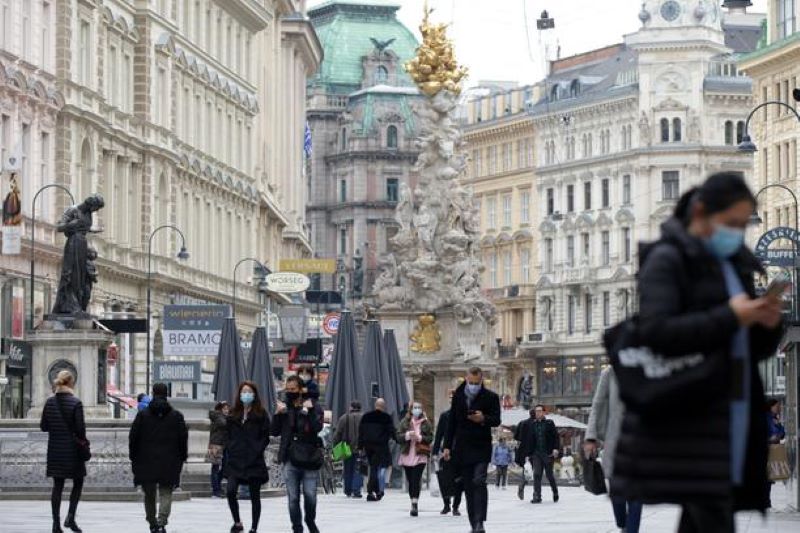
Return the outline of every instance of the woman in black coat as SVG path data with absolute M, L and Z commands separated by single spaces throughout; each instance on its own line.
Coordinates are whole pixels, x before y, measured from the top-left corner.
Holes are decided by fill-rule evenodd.
M 270 424 L 269 416 L 263 406 L 255 383 L 246 380 L 240 384 L 234 407 L 226 421 L 227 438 L 226 455 L 223 472 L 227 480 L 227 497 L 234 523 L 230 531 L 234 533 L 243 531 L 238 504 L 238 489 L 241 484 L 248 485 L 252 507 L 252 526 L 250 532 L 256 533 L 261 511 L 260 490 L 269 479 L 268 470 L 264 455 L 269 442 Z
M 661 240 L 641 249 L 638 286 L 640 297 L 639 335 L 643 343 L 665 357 L 702 353 L 716 361 L 714 384 L 701 391 L 684 391 L 685 402 L 672 413 L 650 417 L 626 411 L 616 457 L 611 493 L 648 503 L 677 503 L 683 506 L 679 533 L 733 533 L 735 509 L 765 509 L 767 501 L 766 458 L 766 422 L 763 414 L 764 392 L 756 363 L 774 354 L 782 333 L 780 297 L 774 296 L 755 297 L 753 274 L 762 270 L 757 260 L 743 245 L 744 231 L 757 203 L 739 173 L 713 174 L 702 186 L 686 193 L 676 207 L 675 216 L 663 224 Z
M 51 505 L 53 521 L 52 533 L 61 533 L 60 520 L 60 508 L 65 480 L 72 479 L 73 483 L 70 499 L 68 513 L 64 526 L 75 532 L 82 531 L 74 520 L 86 473 L 86 465 L 79 457 L 75 437 L 86 439 L 86 429 L 82 403 L 73 393 L 75 381 L 72 373 L 65 369 L 58 373 L 54 385 L 56 394 L 47 400 L 43 409 L 40 425 L 41 430 L 48 433 L 48 441 L 46 475 L 53 478 L 54 483 L 51 498 Z

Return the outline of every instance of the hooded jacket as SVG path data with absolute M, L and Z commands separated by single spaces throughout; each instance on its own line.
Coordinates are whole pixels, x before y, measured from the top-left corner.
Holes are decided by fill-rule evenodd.
M 166 398 L 154 397 L 147 408 L 138 413 L 131 427 L 129 435 L 129 455 L 134 476 L 134 484 L 156 483 L 173 487 L 179 486 L 182 468 L 188 457 L 188 431 L 183 415 L 169 404 Z
M 658 242 L 641 247 L 638 285 L 640 297 L 639 336 L 653 351 L 666 357 L 697 352 L 719 358 L 717 386 L 694 399 L 692 409 L 675 410 L 674 416 L 646 417 L 629 411 L 625 413 L 614 463 L 614 476 L 611 482 L 612 494 L 649 503 L 680 503 L 733 498 L 735 509 L 765 509 L 768 501 L 766 470 L 767 448 L 767 424 L 763 414 L 764 394 L 757 363 L 775 352 L 782 334 L 781 326 L 771 330 L 757 325 L 749 328 L 750 346 L 750 415 L 743 485 L 733 487 L 730 472 L 730 402 L 738 382 L 731 358 L 731 341 L 740 324 L 728 303 L 729 296 L 719 261 L 708 252 L 701 240 L 690 235 L 680 220 L 673 218 L 662 224 L 662 237 Z M 755 296 L 753 274 L 762 268 L 750 251 L 743 247 L 730 259 L 748 295 Z

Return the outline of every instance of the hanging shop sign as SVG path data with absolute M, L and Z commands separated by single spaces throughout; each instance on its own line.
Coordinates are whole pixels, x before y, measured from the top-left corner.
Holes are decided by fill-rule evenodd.
M 305 291 L 310 285 L 310 279 L 302 273 L 288 272 L 271 273 L 267 276 L 266 280 L 269 290 L 280 293 L 297 293 Z
M 296 272 L 308 274 L 317 273 L 334 273 L 336 270 L 336 259 L 283 259 L 279 261 L 279 268 L 281 272 Z
M 165 356 L 215 356 L 218 352 L 224 319 L 229 315 L 229 305 L 168 305 L 164 307 L 163 338 L 163 352 Z
M 156 361 L 154 367 L 154 380 L 157 382 L 201 382 L 201 365 L 199 361 L 189 362 L 168 362 Z
M 32 358 L 32 347 L 30 343 L 22 341 L 4 338 L 2 341 L 2 353 L 8 357 L 6 363 L 9 368 L 14 369 L 27 370 L 30 366 Z
M 786 227 L 777 227 L 771 229 L 763 234 L 759 239 L 754 250 L 754 254 L 763 262 L 770 266 L 783 267 L 793 267 L 795 264 L 796 251 L 792 248 L 769 249 L 772 243 L 779 240 L 787 240 L 795 242 L 800 247 L 800 235 L 794 228 Z

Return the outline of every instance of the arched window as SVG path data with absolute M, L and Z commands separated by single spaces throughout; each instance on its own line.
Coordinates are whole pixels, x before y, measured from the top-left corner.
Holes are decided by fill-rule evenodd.
M 661 138 L 661 142 L 669 142 L 669 125 L 670 127 L 669 119 L 663 117 L 660 122 Z
M 379 65 L 376 70 L 375 81 L 379 84 L 388 82 L 388 77 L 389 75 L 388 70 L 385 66 Z
M 387 129 L 387 138 L 386 142 L 388 148 L 398 148 L 398 131 L 396 126 L 390 125 Z
M 580 93 L 580 84 L 579 80 L 573 80 L 570 85 L 570 97 L 572 98 L 576 98 Z
M 733 145 L 733 139 L 734 129 L 732 121 L 726 121 L 724 129 L 724 141 L 726 145 Z
M 559 98 L 559 87 L 560 86 L 556 85 L 551 89 L 551 101 L 557 101 Z
M 736 134 L 737 144 L 741 143 L 743 139 L 745 132 L 745 122 L 743 121 L 738 121 L 737 124 Z
M 88 138 L 83 141 L 81 152 L 80 182 L 79 197 L 75 199 L 80 202 L 85 198 L 94 193 L 93 174 L 94 171 L 92 161 L 92 147 Z
M 341 151 L 346 151 L 347 149 L 347 133 L 345 128 L 344 127 L 341 131 Z
M 673 118 L 673 142 L 681 142 L 682 138 L 682 134 L 681 119 L 679 118 Z

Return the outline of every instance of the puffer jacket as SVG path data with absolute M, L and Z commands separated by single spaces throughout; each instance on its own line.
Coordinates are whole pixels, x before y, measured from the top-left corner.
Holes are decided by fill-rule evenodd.
M 84 462 L 79 459 L 77 447 L 74 437 L 75 434 L 81 438 L 86 438 L 86 429 L 82 402 L 70 392 L 59 392 L 47 400 L 43 409 L 40 425 L 41 430 L 48 433 L 48 440 L 46 473 L 47 477 L 73 479 L 86 477 L 86 467 Z M 64 421 L 65 416 L 68 422 Z M 71 430 L 68 424 L 72 426 Z
M 129 435 L 129 456 L 131 460 L 135 486 L 150 483 L 156 483 L 174 488 L 179 486 L 183 464 L 188 460 L 188 430 L 183 415 L 169 404 L 166 398 L 155 397 L 144 410 L 138 413 L 131 427 Z
M 211 423 L 209 440 L 209 444 L 212 445 L 224 446 L 227 440 L 226 417 L 221 411 L 213 410 L 209 410 L 209 418 Z

